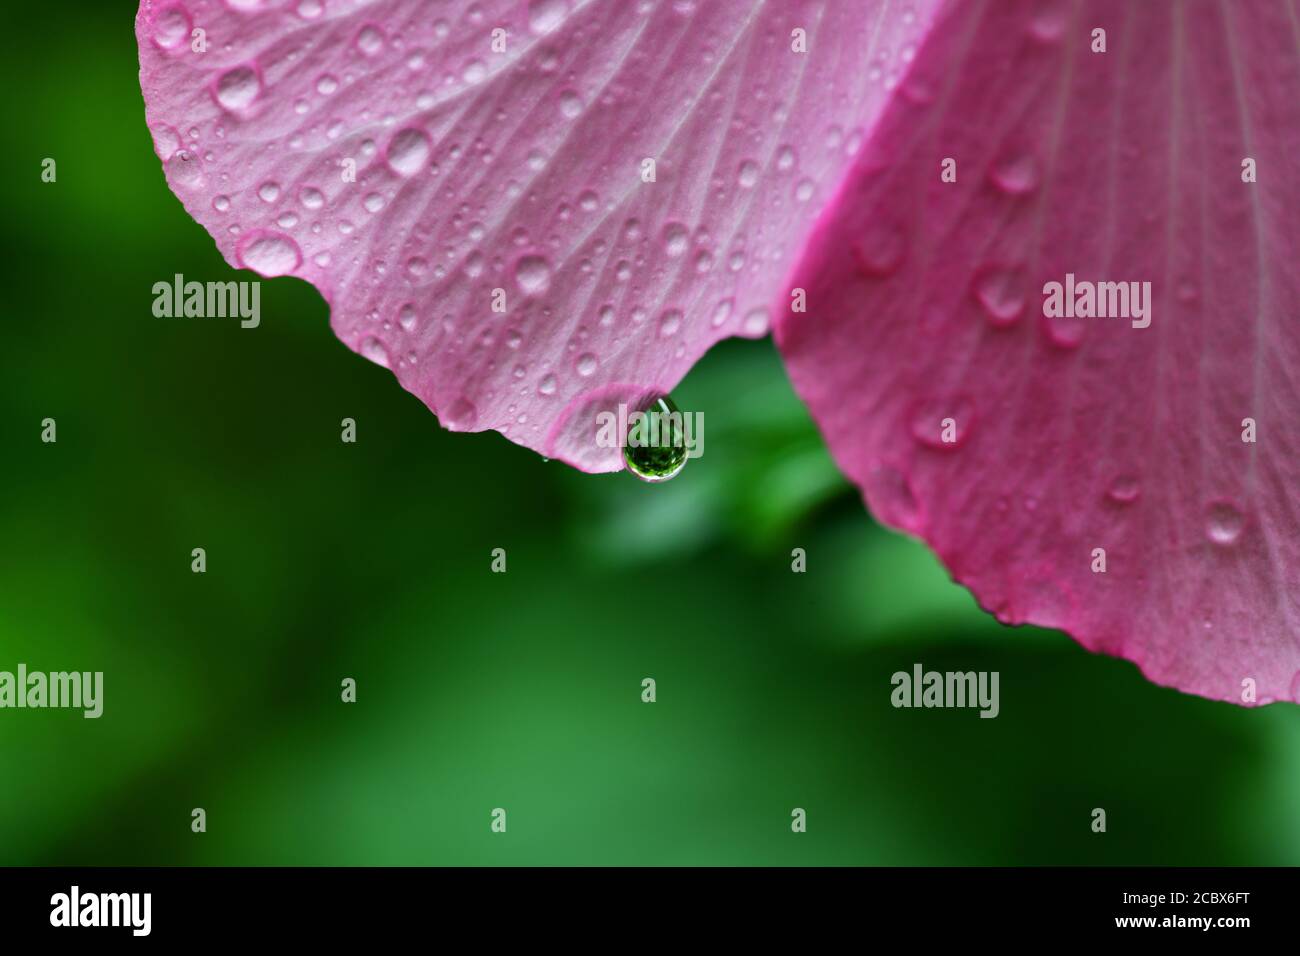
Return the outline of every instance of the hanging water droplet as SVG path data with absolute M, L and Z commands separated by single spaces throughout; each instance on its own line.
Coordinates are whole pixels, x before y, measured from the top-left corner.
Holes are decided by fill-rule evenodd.
M 1225 501 L 1211 503 L 1207 513 L 1206 529 L 1208 538 L 1216 544 L 1226 546 L 1231 545 L 1237 541 L 1245 525 L 1245 516 L 1235 505 Z
M 658 482 L 669 480 L 681 472 L 688 459 L 683 416 L 669 395 L 657 396 L 629 416 L 628 430 L 623 450 L 626 469 L 643 481 Z

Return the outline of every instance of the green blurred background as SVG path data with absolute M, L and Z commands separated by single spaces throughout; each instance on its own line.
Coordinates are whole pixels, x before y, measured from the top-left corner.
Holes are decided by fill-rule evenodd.
M 1149 685 L 1129 663 L 1088 654 L 1059 632 L 1003 628 L 979 610 L 920 544 L 877 527 L 834 468 L 768 341 L 724 343 L 674 393 L 683 408 L 706 413 L 706 453 L 667 486 L 646 486 L 625 475 L 586 477 L 491 435 L 451 435 L 385 371 L 348 352 L 330 333 L 322 298 L 297 279 L 263 282 L 261 328 L 242 331 L 234 320 L 164 320 L 151 315 L 152 285 L 177 273 L 204 280 L 238 278 L 167 189 L 143 119 L 130 0 L 87 0 L 9 9 L 6 122 L 5 347 L 0 361 L 3 545 L 0 549 L 0 669 L 105 671 L 105 715 L 95 722 L 74 711 L 0 711 L 0 864 L 1294 864 L 1300 861 L 1300 711 L 1288 704 L 1248 711 Z M 1001 671 L 1001 716 L 981 721 L 973 710 L 893 710 L 889 675 L 918 661 L 930 668 Z M 40 443 L 42 418 L 58 420 L 58 444 Z M 508 833 L 490 833 L 492 808 L 508 809 Z M 340 680 L 357 679 L 358 703 L 340 703 Z M 342 417 L 357 419 L 357 444 L 339 441 Z M 790 572 L 791 548 L 807 549 L 808 573 Z M 508 549 L 508 574 L 489 572 L 495 547 Z M 207 549 L 208 573 L 190 573 L 192 548 Z M 58 183 L 40 182 L 42 158 L 58 160 Z M 807 809 L 808 832 L 791 833 L 791 808 Z M 1091 832 L 1091 808 L 1107 809 L 1108 833 Z M 191 808 L 206 808 L 208 832 L 191 833 Z M 645 676 L 657 679 L 657 703 L 640 702 Z

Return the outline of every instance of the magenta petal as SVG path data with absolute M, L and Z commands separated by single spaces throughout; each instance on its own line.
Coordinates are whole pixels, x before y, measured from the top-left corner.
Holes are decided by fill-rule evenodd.
M 387 367 L 452 429 L 498 430 L 524 445 L 592 472 L 620 468 L 619 451 L 596 445 L 597 411 L 673 385 L 714 342 L 730 335 L 762 336 L 812 224 L 889 97 L 889 87 L 927 27 L 936 0 L 912 3 L 906 11 L 885 0 L 759 3 L 749 0 L 434 3 L 414 0 L 143 0 L 136 22 L 147 117 L 171 187 L 231 263 L 269 275 L 293 274 L 314 283 L 330 302 L 333 330 L 348 347 Z M 205 30 L 207 52 L 193 49 L 194 29 Z
M 933 28 L 910 73 L 816 233 L 792 285 L 807 288 L 808 310 L 781 316 L 776 332 L 797 390 L 810 406 L 841 466 L 862 489 L 875 515 L 930 542 L 958 580 L 1001 620 L 1065 628 L 1088 648 L 1132 659 L 1151 680 L 1207 697 L 1250 704 L 1300 695 L 1300 182 L 1294 174 L 1300 149 L 1300 77 L 1295 22 L 1287 5 L 1097 2 L 1069 5 L 1001 1 L 962 5 Z M 1068 272 L 1079 280 L 1151 282 L 1150 327 L 1122 318 L 1046 318 L 1044 283 L 1065 281 Z M 1095 28 L 1107 31 L 1107 53 L 1092 52 Z M 956 159 L 956 183 L 940 179 L 945 158 Z M 1243 182 L 1245 159 L 1254 159 L 1259 182 Z M 1244 442 L 1248 418 L 1257 423 L 1257 442 Z M 1098 572 L 1095 549 L 1105 549 L 1105 572 Z

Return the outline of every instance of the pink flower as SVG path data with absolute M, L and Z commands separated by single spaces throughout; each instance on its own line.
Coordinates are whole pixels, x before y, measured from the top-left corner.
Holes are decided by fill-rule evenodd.
M 775 334 L 792 376 L 839 462 L 881 520 L 927 539 L 959 580 L 1000 620 L 1063 627 L 1089 648 L 1133 659 L 1154 682 L 1246 705 L 1300 696 L 1300 300 L 1300 189 L 1290 171 L 1300 144 L 1300 103 L 1290 94 L 1300 70 L 1288 7 L 1182 6 L 1173 0 L 962 3 L 555 0 L 442 5 L 406 0 L 143 0 L 137 20 L 147 118 L 173 190 L 234 265 L 311 281 L 330 302 L 335 332 L 348 347 L 387 367 L 452 430 L 489 430 L 592 473 L 621 468 L 620 451 L 596 440 L 597 413 L 672 387 L 719 338 Z

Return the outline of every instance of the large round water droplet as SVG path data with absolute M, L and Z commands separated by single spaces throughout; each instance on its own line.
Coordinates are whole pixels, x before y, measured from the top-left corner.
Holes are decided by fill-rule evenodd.
M 516 264 L 515 273 L 516 282 L 521 290 L 526 294 L 530 295 L 543 294 L 549 287 L 551 271 L 550 263 L 543 257 L 535 255 L 529 255 L 521 258 Z
M 1207 512 L 1206 529 L 1208 538 L 1217 545 L 1227 546 L 1234 544 L 1240 536 L 1245 525 L 1245 516 L 1232 502 L 1220 501 L 1211 504 Z
M 268 277 L 284 275 L 295 271 L 301 263 L 301 254 L 298 246 L 291 238 L 281 233 L 269 231 L 255 231 L 244 236 L 237 249 L 237 259 L 242 267 L 248 268 Z
M 384 34 L 376 24 L 367 24 L 358 32 L 355 43 L 356 47 L 364 56 L 371 57 L 376 55 L 382 50 L 385 40 Z
M 666 481 L 680 473 L 689 458 L 686 443 L 684 417 L 670 397 L 665 395 L 654 398 L 629 416 L 628 429 L 624 446 L 624 460 L 627 470 L 642 480 L 650 482 Z
M 163 49 L 172 50 L 178 48 L 189 38 L 192 27 L 192 21 L 184 6 L 180 4 L 174 4 L 166 7 L 159 12 L 154 20 L 152 37 L 155 44 Z
M 557 29 L 565 18 L 567 11 L 567 5 L 566 0 L 531 0 L 528 6 L 528 24 L 530 31 L 536 35 L 545 35 Z
M 261 79 L 255 67 L 247 65 L 229 69 L 219 77 L 213 89 L 214 96 L 219 105 L 228 110 L 236 112 L 246 110 L 256 101 L 261 91 Z
M 414 175 L 422 170 L 428 159 L 431 149 L 430 137 L 421 129 L 410 127 L 401 130 L 393 136 L 387 147 L 386 158 L 388 164 L 397 174 L 407 177 Z

